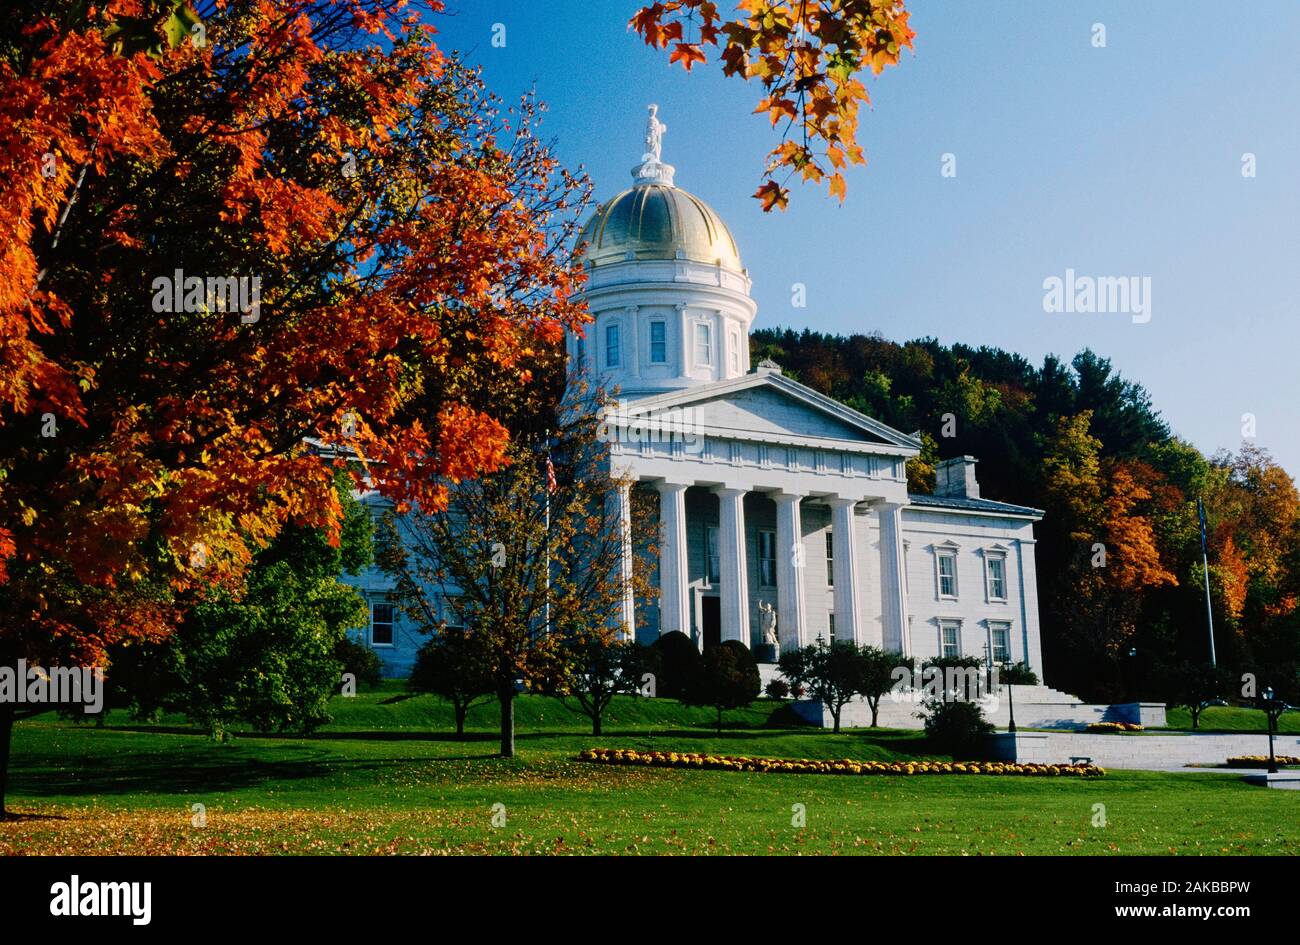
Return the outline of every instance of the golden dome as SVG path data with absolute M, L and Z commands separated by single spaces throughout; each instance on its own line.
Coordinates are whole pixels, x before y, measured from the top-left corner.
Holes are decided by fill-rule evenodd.
M 578 242 L 586 245 L 585 258 L 594 267 L 629 260 L 661 260 L 684 259 L 722 266 L 739 272 L 743 270 L 735 242 L 727 226 L 713 209 L 692 194 L 669 184 L 645 182 L 626 190 L 600 206 L 583 227 Z

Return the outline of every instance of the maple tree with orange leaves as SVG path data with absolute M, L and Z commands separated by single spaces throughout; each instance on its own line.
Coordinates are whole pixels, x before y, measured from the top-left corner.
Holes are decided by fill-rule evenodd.
M 786 208 L 791 193 L 785 183 L 795 175 L 807 182 L 825 182 L 830 195 L 843 201 L 847 193 L 846 167 L 866 164 L 865 152 L 858 142 L 859 107 L 870 104 L 870 96 L 860 76 L 868 70 L 875 76 L 898 62 L 903 49 L 912 49 L 915 35 L 902 0 L 739 0 L 734 17 L 726 20 L 713 0 L 660 0 L 639 9 L 628 24 L 652 47 L 671 50 L 669 61 L 690 69 L 709 60 L 704 47 L 717 48 L 724 75 L 758 80 L 765 93 L 754 112 L 767 114 L 773 128 L 781 127 L 782 142 L 770 152 L 763 182 L 754 195 L 767 211 Z
M 586 183 L 563 170 L 534 134 L 540 107 L 530 99 L 507 111 L 489 97 L 475 72 L 440 50 L 421 10 L 401 0 L 213 0 L 191 8 L 171 0 L 115 0 L 90 8 L 50 0 L 5 18 L 0 36 L 0 394 L 0 658 L 103 665 L 109 646 L 164 638 L 187 606 L 214 586 L 237 587 L 252 554 L 289 522 L 337 534 L 341 512 L 331 479 L 340 465 L 403 505 L 441 508 L 451 484 L 504 465 L 510 438 L 500 412 L 529 381 L 532 360 L 586 317 L 573 298 L 581 273 L 567 257 Z M 156 284 L 189 276 L 261 284 L 256 313 L 214 305 L 211 286 L 183 311 L 159 311 Z M 14 711 L 0 706 L 0 749 L 6 749 Z

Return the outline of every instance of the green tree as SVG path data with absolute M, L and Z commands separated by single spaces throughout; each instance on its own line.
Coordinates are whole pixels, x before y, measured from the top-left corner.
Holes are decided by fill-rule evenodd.
M 809 696 L 820 701 L 833 714 L 833 732 L 839 733 L 842 709 L 862 689 L 865 675 L 866 660 L 858 646 L 850 642 L 838 641 L 829 645 L 820 636 L 814 644 L 782 654 L 778 662 L 779 670 L 792 686 L 801 686 Z
M 871 645 L 865 645 L 860 648 L 860 678 L 857 692 L 864 697 L 871 709 L 871 728 L 878 727 L 878 711 L 882 697 L 893 688 L 895 681 L 894 672 L 897 667 L 904 665 L 905 659 L 902 653 L 885 651 Z
M 592 722 L 592 735 L 601 735 L 603 716 L 614 696 L 619 694 L 638 695 L 644 659 L 644 648 L 633 641 L 618 641 L 611 643 L 597 636 L 579 635 L 564 641 L 563 650 L 566 669 L 559 692 L 577 701 L 579 709 Z
M 626 483 L 612 476 L 605 447 L 599 437 L 599 412 L 583 408 L 567 413 L 555 437 L 522 438 L 510 447 L 505 469 L 454 485 L 446 509 L 386 515 L 378 558 L 380 566 L 396 579 L 395 596 L 401 611 L 428 632 L 441 624 L 441 598 L 483 642 L 501 711 L 501 756 L 514 756 L 514 700 L 523 689 L 561 688 L 566 680 L 564 641 L 578 634 L 612 644 L 617 630 L 609 615 L 619 612 L 625 590 L 621 569 L 623 535 L 616 497 Z M 632 536 L 650 534 L 654 512 L 649 495 L 632 489 Z M 630 590 L 638 598 L 651 594 L 646 560 L 635 558 Z M 548 448 L 556 471 L 553 486 L 546 471 Z
M 226 739 L 231 726 L 244 722 L 257 731 L 286 730 L 310 731 L 329 720 L 328 700 L 339 689 L 343 664 L 338 655 L 347 631 L 366 625 L 366 605 L 356 590 L 338 581 L 340 573 L 357 573 L 371 558 L 371 524 L 365 511 L 351 495 L 342 477 L 335 483 L 344 516 L 340 542 L 333 546 L 323 530 L 289 525 L 255 558 L 241 596 L 222 588 L 193 608 L 174 635 L 162 644 L 125 648 L 115 656 L 114 678 L 127 694 L 136 715 L 152 716 L 161 710 L 179 712 L 206 728 L 214 738 Z
M 759 696 L 761 683 L 757 665 L 748 647 L 736 640 L 729 640 L 706 649 L 699 673 L 684 695 L 682 702 L 688 705 L 713 707 L 716 711 L 717 732 L 721 733 L 723 710 L 747 707 Z
M 1186 707 L 1191 718 L 1193 731 L 1198 728 L 1200 717 L 1205 708 L 1224 703 L 1226 694 L 1231 691 L 1233 677 L 1226 669 L 1203 663 L 1184 662 L 1175 666 L 1168 667 L 1159 673 L 1160 687 L 1168 707 Z
M 496 696 L 496 686 L 490 670 L 490 655 L 484 646 L 482 638 L 467 628 L 443 626 L 420 648 L 407 685 L 410 691 L 436 695 L 453 705 L 456 735 L 463 738 L 468 710 L 476 703 Z

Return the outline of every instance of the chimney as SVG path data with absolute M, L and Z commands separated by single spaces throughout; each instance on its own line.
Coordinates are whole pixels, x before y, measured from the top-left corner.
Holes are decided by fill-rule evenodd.
M 936 482 L 934 495 L 944 497 L 979 498 L 979 489 L 975 473 L 976 458 L 970 456 L 961 456 L 942 461 L 936 465 Z

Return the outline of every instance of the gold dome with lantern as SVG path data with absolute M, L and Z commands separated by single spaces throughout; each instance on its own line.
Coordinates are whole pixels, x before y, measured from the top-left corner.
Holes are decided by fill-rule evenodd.
M 634 185 L 600 205 L 583 226 L 578 243 L 585 246 L 584 259 L 590 268 L 617 262 L 682 259 L 719 266 L 738 272 L 744 272 L 735 241 L 728 227 L 714 209 L 691 193 L 673 185 L 674 168 L 660 161 L 660 136 L 666 127 L 658 123 L 653 109 L 646 137 L 647 148 L 641 163 L 632 170 Z

